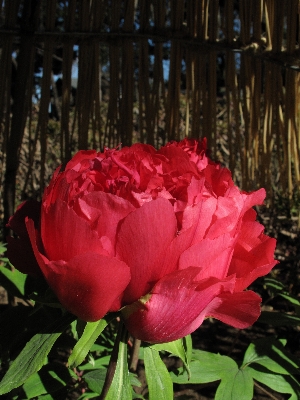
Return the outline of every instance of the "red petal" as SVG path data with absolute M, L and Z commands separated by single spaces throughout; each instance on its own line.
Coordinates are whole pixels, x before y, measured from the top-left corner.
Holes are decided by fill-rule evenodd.
M 264 240 L 254 248 L 248 251 L 239 244 L 236 245 L 234 254 L 229 269 L 229 273 L 236 273 L 237 279 L 235 291 L 241 291 L 248 287 L 254 280 L 269 273 L 274 266 L 278 263 L 273 257 L 276 244 L 276 240 L 263 235 Z
M 86 253 L 75 257 L 67 262 L 61 261 L 55 261 L 49 262 L 46 266 L 46 279 L 52 289 L 56 294 L 62 305 L 69 311 L 85 321 L 96 321 L 100 319 L 109 311 L 118 311 L 121 307 L 121 298 L 123 292 L 130 280 L 130 271 L 127 265 L 123 262 L 119 260 L 94 253 Z
M 47 211 L 42 208 L 41 234 L 43 243 L 45 249 L 45 253 L 50 260 L 63 260 L 67 261 L 82 253 L 93 252 L 100 254 L 108 254 L 103 248 L 96 231 L 92 230 L 88 222 L 84 219 L 78 216 L 72 208 L 71 208 L 64 202 L 59 199 L 57 199 L 55 203 L 50 206 Z
M 81 150 L 77 152 L 67 164 L 65 168 L 66 171 L 73 169 L 77 171 L 82 170 L 80 169 L 86 168 L 86 163 L 88 167 L 90 165 L 89 164 L 87 160 L 92 160 L 96 158 L 97 154 L 98 153 L 94 150 Z M 83 164 L 85 165 L 83 167 L 82 163 Z
M 135 210 L 135 207 L 128 201 L 122 198 L 112 194 L 96 191 L 97 192 L 92 192 L 80 199 L 80 197 L 74 207 L 77 214 L 78 214 L 88 221 L 91 227 L 92 227 L 97 231 L 100 238 L 104 236 L 109 240 L 109 248 L 106 249 L 110 255 L 114 255 L 118 224 L 123 219 L 131 212 Z
M 151 293 L 150 300 L 143 305 L 142 303 L 137 311 L 137 302 L 123 311 L 125 318 L 125 324 L 130 333 L 135 337 L 144 341 L 157 343 L 173 341 L 189 334 L 201 325 L 206 315 L 206 309 L 214 298 L 224 291 L 232 291 L 234 286 L 234 279 L 232 278 L 221 281 L 214 278 L 205 279 L 201 283 L 193 281 L 200 269 L 191 267 L 184 270 L 175 272 L 164 277 L 156 284 Z M 133 307 L 133 312 L 130 316 L 130 308 Z
M 258 318 L 261 311 L 260 307 L 261 299 L 257 294 L 251 291 L 244 291 L 246 292 L 224 293 L 217 297 L 209 306 L 206 311 L 206 315 L 217 319 L 236 328 L 243 329 L 252 325 Z
M 150 291 L 153 285 L 162 275 L 162 267 L 164 258 L 169 245 L 176 235 L 177 224 L 172 205 L 168 200 L 160 198 L 145 204 L 140 208 L 128 215 L 121 224 L 118 236 L 116 250 L 118 258 L 122 259 L 130 267 L 132 279 L 125 293 L 124 299 L 125 303 L 132 303 Z
M 128 267 L 125 263 L 114 258 L 106 257 L 102 255 L 89 252 L 75 257 L 67 262 L 61 260 L 55 261 L 50 261 L 43 255 L 39 251 L 36 244 L 34 225 L 32 220 L 27 220 L 26 224 L 35 256 L 44 275 L 49 285 L 56 294 L 60 302 L 66 309 L 85 321 L 95 321 L 101 319 L 108 311 L 117 311 L 121 306 L 121 298 L 123 292 L 130 280 L 130 271 Z
M 24 239 L 8 237 L 7 239 L 8 245 L 7 252 L 7 256 L 14 267 L 24 274 L 28 274 L 35 277 L 39 277 L 43 275 L 42 274 L 33 252 L 31 244 L 29 238 Z
M 225 234 L 213 240 L 205 239 L 187 249 L 181 256 L 179 260 L 179 269 L 184 269 L 190 266 L 195 266 L 201 268 L 201 272 L 197 275 L 197 280 L 213 277 L 220 279 L 226 278 L 233 250 L 234 239 L 228 234 Z M 234 274 L 233 270 L 232 274 Z
M 33 229 L 37 228 L 39 224 L 41 204 L 36 201 L 26 201 L 19 206 L 13 216 L 9 219 L 8 226 L 10 228 L 20 237 L 16 238 L 10 237 L 7 238 L 8 246 L 7 255 L 10 261 L 14 266 L 16 268 L 23 273 L 37 277 L 41 276 L 41 272 L 34 255 L 26 227 L 25 221 L 26 217 L 31 218 L 35 227 Z
M 188 229 L 189 227 L 193 227 L 194 231 L 194 236 L 191 244 L 197 243 L 202 240 L 212 222 L 212 219 L 216 209 L 217 203 L 217 199 L 211 198 L 202 200 L 194 206 L 187 206 L 183 213 L 182 228 L 184 230 Z
M 7 226 L 13 230 L 17 235 L 23 238 L 28 237 L 27 231 L 25 223 L 25 218 L 27 217 L 33 220 L 36 228 L 38 228 L 40 218 L 41 206 L 40 202 L 33 200 L 29 200 L 31 201 L 26 201 L 19 205 L 15 213 L 9 220 Z

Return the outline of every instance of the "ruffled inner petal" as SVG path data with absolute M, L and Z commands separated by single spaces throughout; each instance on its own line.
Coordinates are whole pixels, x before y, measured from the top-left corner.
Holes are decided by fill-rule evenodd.
M 201 267 L 201 272 L 197 275 L 197 280 L 213 277 L 220 279 L 224 279 L 227 275 L 230 262 L 232 257 L 234 240 L 229 234 L 225 234 L 213 240 L 207 239 L 202 240 L 200 243 L 195 244 L 183 252 L 179 260 L 179 269 L 184 269 L 190 266 Z

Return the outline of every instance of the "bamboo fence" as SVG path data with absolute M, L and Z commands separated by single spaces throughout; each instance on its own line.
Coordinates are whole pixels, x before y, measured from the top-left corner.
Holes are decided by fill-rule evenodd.
M 27 197 L 39 197 L 55 166 L 69 159 L 77 149 L 95 148 L 100 150 L 107 146 L 129 145 L 137 141 L 148 143 L 157 147 L 170 140 L 186 137 L 207 137 L 212 157 L 228 165 L 242 188 L 247 190 L 265 186 L 270 196 L 276 192 L 292 197 L 299 187 L 300 175 L 299 163 L 300 159 L 300 0 L 243 0 L 229 1 L 207 0 L 83 0 L 54 1 L 50 0 L 5 0 L 0 2 L 0 126 L 1 214 L 5 222 L 13 212 L 16 204 Z M 55 62 L 60 64 L 61 94 L 57 91 Z M 55 105 L 57 121 L 53 122 L 48 114 L 50 101 Z M 74 103 L 74 64 L 77 78 L 76 99 Z M 36 60 L 40 60 L 42 73 L 36 75 Z M 36 85 L 37 75 L 41 81 Z

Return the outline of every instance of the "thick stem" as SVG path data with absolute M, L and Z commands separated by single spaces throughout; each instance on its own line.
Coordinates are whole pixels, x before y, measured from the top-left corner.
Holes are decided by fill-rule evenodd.
M 130 362 L 129 370 L 132 372 L 136 372 L 139 358 L 139 353 L 141 342 L 142 341 L 138 339 L 134 339 L 131 355 Z
M 124 337 L 127 333 L 123 323 L 124 322 L 120 321 L 117 335 L 114 344 L 113 350 L 111 355 L 109 364 L 103 388 L 101 393 L 99 397 L 99 400 L 104 400 L 108 392 L 112 382 L 115 372 L 117 364 L 118 359 L 119 347 L 120 341 L 124 339 Z

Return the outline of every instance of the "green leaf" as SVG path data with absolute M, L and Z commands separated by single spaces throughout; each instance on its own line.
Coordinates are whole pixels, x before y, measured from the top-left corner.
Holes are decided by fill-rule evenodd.
M 136 375 L 130 372 L 129 371 L 130 382 L 132 386 L 141 387 L 142 385 L 140 381 L 139 380 Z
M 67 314 L 48 326 L 44 331 L 44 333 L 38 333 L 30 340 L 12 364 L 4 377 L 0 383 L 0 394 L 4 394 L 21 385 L 33 374 L 41 369 L 45 362 L 47 356 L 56 340 L 69 325 L 75 317 L 73 315 Z
M 189 378 L 188 374 L 181 369 L 179 369 L 177 374 L 171 371 L 171 376 L 174 383 L 183 384 L 199 384 L 212 382 L 220 380 L 237 373 L 238 371 L 238 367 L 235 361 L 229 357 L 216 354 L 199 350 L 193 350 L 192 360 L 190 366 L 191 377 Z
M 104 400 L 132 400 L 132 389 L 130 384 L 130 380 L 128 368 L 127 345 L 127 333 L 124 327 L 123 330 L 120 341 L 119 346 L 118 356 L 116 368 L 112 383 L 108 392 Z
M 79 368 L 82 371 L 99 369 L 100 368 L 105 368 L 108 366 L 110 358 L 110 355 L 102 357 L 96 359 L 93 361 L 91 360 L 87 363 L 83 365 L 80 365 Z
M 173 386 L 171 378 L 169 373 L 164 363 L 160 357 L 159 352 L 150 347 L 146 347 L 144 350 L 144 358 L 146 377 L 148 385 L 149 395 L 149 400 L 173 400 Z
M 27 276 L 27 275 L 20 272 L 17 269 L 13 268 L 12 270 L 3 266 L 0 265 L 0 281 L 3 286 L 13 295 L 17 297 L 24 297 L 25 295 L 25 287 Z
M 300 384 L 296 380 L 296 379 L 291 376 L 285 376 L 277 374 L 272 373 L 268 373 L 249 367 L 247 369 L 251 374 L 254 379 L 260 382 L 274 390 L 280 393 L 284 393 L 291 394 L 290 400 L 298 400 L 300 397 Z
M 86 399 L 88 400 L 92 398 L 97 397 L 99 398 L 99 394 L 97 393 L 92 392 L 94 393 L 92 393 L 88 391 L 87 391 L 81 395 L 78 400 L 82 400 Z
M 183 338 L 183 343 L 185 350 L 187 360 L 187 364 L 189 364 L 191 362 L 192 356 L 192 349 L 193 351 L 192 344 L 192 339 L 191 335 L 187 335 L 187 336 Z
M 268 311 L 262 311 L 262 312 L 257 322 L 262 323 L 269 324 L 273 326 L 295 326 L 300 325 L 300 317 L 298 316 L 285 313 Z
M 251 374 L 246 370 L 239 369 L 239 368 L 235 361 L 229 357 L 199 350 L 194 350 L 190 366 L 191 374 L 191 379 L 188 379 L 188 376 L 186 372 L 181 373 L 179 369 L 177 376 L 174 372 L 170 374 L 174 383 L 183 384 L 202 384 L 221 380 L 220 384 L 217 390 L 215 399 L 220 400 L 230 400 L 234 399 L 245 400 L 251 400 L 253 397 L 253 382 Z
M 166 343 L 151 345 L 150 347 L 158 351 L 166 351 L 170 353 L 171 353 L 171 355 L 179 357 L 183 362 L 186 369 L 188 373 L 188 375 L 190 375 L 189 368 L 189 363 L 191 356 L 191 339 L 187 339 L 183 338 L 184 339 L 178 339 L 178 340 Z
M 228 374 L 224 375 L 218 388 L 215 396 L 215 400 L 233 400 L 237 399 L 242 400 L 252 400 L 253 396 L 253 380 L 251 375 L 248 370 L 241 370 L 233 371 L 233 370 Z
M 285 285 L 281 282 L 273 278 L 265 277 L 264 279 L 264 283 L 267 288 L 274 294 L 278 294 L 278 292 L 286 290 Z
M 260 365 L 266 368 L 270 371 L 275 373 L 289 375 L 298 374 L 298 369 L 300 365 L 300 361 L 295 358 L 289 352 L 285 350 L 284 346 L 281 341 L 271 337 L 267 337 L 258 340 L 250 344 L 245 353 L 243 363 L 244 367 L 250 364 L 255 363 Z
M 86 373 L 83 377 L 90 390 L 100 395 L 105 381 L 107 370 L 108 369 L 98 369 L 100 370 L 96 370 Z
M 69 364 L 71 368 L 75 368 L 83 362 L 87 355 L 89 351 L 98 337 L 104 329 L 108 324 L 115 316 L 109 318 L 103 319 L 99 321 L 95 322 L 88 322 L 85 327 L 82 335 L 76 344 L 68 360 L 68 364 Z
M 299 298 L 294 297 L 290 295 L 282 293 L 279 294 L 279 295 L 286 300 L 292 304 L 295 308 L 295 309 L 299 309 L 300 305 L 300 301 Z
M 5 253 L 7 249 L 6 248 L 6 244 L 5 244 L 2 242 L 0 242 L 0 255 L 4 254 Z
M 61 364 L 57 363 L 52 363 L 42 367 L 40 371 L 30 376 L 24 384 L 22 388 L 26 395 L 30 399 L 47 393 L 51 394 L 65 387 L 72 377 L 76 377 L 75 373 L 69 370 Z

